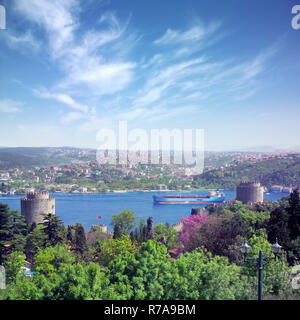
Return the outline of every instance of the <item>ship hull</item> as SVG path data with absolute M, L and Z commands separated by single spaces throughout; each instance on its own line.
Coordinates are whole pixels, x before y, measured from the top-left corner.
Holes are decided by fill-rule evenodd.
M 173 196 L 155 196 L 154 194 L 153 198 L 153 202 L 156 204 L 202 204 L 217 203 L 221 203 L 225 201 L 225 197 L 210 196 L 208 197 L 195 196 L 191 197 L 185 197 L 177 196 L 179 197 Z

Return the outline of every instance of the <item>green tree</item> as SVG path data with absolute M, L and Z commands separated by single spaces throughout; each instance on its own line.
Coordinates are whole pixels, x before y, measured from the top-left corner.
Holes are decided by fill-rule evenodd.
M 34 257 L 39 250 L 44 248 L 46 243 L 47 237 L 43 230 L 43 226 L 41 225 L 36 225 L 34 229 L 33 228 L 29 234 L 28 234 L 26 238 L 25 251 L 27 257 L 29 261 L 33 261 Z
M 54 257 L 54 258 L 51 262 L 56 270 L 60 270 L 58 269 L 63 265 L 69 265 L 74 263 L 75 262 L 75 258 L 73 254 L 69 252 L 67 245 L 61 244 L 57 244 L 56 246 L 51 248 L 47 248 L 48 250 L 52 250 Z
M 209 300 L 220 300 L 251 299 L 253 296 L 253 290 L 246 276 L 241 275 L 240 268 L 234 264 L 230 265 L 226 257 L 214 256 L 204 248 L 202 247 L 193 251 L 181 255 L 176 259 L 172 261 L 171 277 L 168 281 L 165 293 L 164 299 L 169 299 L 173 300 L 178 299 Z
M 15 282 L 16 280 L 17 275 L 21 270 L 21 269 L 25 264 L 25 262 L 26 258 L 22 251 L 15 251 L 10 254 L 9 255 L 6 262 L 5 261 L 6 278 L 8 282 Z
M 20 212 L 16 211 L 11 211 L 10 217 L 12 223 L 11 232 L 13 236 L 12 239 L 12 249 L 15 250 L 23 251 L 24 249 L 26 238 L 27 233 L 28 229 L 24 216 L 21 215 Z
M 4 262 L 5 258 L 8 253 L 16 250 L 23 251 L 26 239 L 27 227 L 23 218 L 18 211 L 11 211 L 7 204 L 0 203 L 0 265 Z
M 284 294 L 290 294 L 292 289 L 291 282 L 291 274 L 286 261 L 286 256 L 285 252 L 282 252 L 275 262 L 274 257 L 271 248 L 271 244 L 268 242 L 266 233 L 259 236 L 253 235 L 253 237 L 249 239 L 249 244 L 251 247 L 250 252 L 246 257 L 256 259 L 254 264 L 249 261 L 243 264 L 242 273 L 248 276 L 253 285 L 257 284 L 258 268 L 257 259 L 259 255 L 259 251 L 262 251 L 263 257 L 268 258 L 268 260 L 263 262 L 263 291 L 264 295 L 268 294 L 277 296 Z
M 278 240 L 283 247 L 284 250 L 289 250 L 290 248 L 290 239 L 288 221 L 289 217 L 285 207 L 283 206 L 279 206 L 272 211 L 270 215 L 270 219 L 269 219 L 267 228 L 268 232 L 268 237 L 270 241 L 275 241 L 276 237 Z
M 168 248 L 177 248 L 179 244 L 178 231 L 177 231 L 172 227 L 166 223 L 159 223 L 154 226 L 153 231 L 153 239 L 157 241 L 161 241 L 165 242 Z
M 137 243 L 131 241 L 130 237 L 126 235 L 122 235 L 122 236 L 116 239 L 109 239 L 108 241 L 98 242 L 98 245 L 96 249 L 96 258 L 98 262 L 102 264 L 104 266 L 108 266 L 110 262 L 116 258 L 116 257 L 125 255 L 128 253 L 133 253 L 137 252 Z
M 170 271 L 170 264 L 168 260 L 167 248 L 162 244 L 152 240 L 142 243 L 139 251 L 135 253 L 127 253 L 124 255 L 118 255 L 109 265 L 108 270 L 111 284 L 121 288 L 126 288 L 126 292 L 117 290 L 118 293 L 127 299 L 132 299 L 137 300 L 144 299 L 148 300 L 155 299 L 162 299 L 165 294 L 164 288 L 171 276 Z
M 11 239 L 11 228 L 10 211 L 7 204 L 0 203 L 0 265 L 2 265 L 5 259 L 5 257 L 9 252 L 9 247 L 8 249 L 7 245 L 11 244 L 9 243 Z
M 71 265 L 69 264 L 64 264 L 57 273 L 53 273 L 47 276 L 41 273 L 37 272 L 30 278 L 18 275 L 17 280 L 15 285 L 10 287 L 7 294 L 6 299 L 11 300 L 99 300 L 111 300 L 126 299 L 126 292 L 129 289 L 122 284 L 114 285 L 110 285 L 107 277 L 100 269 L 99 265 L 92 263 L 85 267 L 80 264 Z M 123 294 L 121 294 L 116 291 L 123 292 Z
M 278 206 L 271 212 L 270 219 L 267 227 L 269 240 L 274 242 L 277 237 L 283 248 L 287 253 L 287 258 L 290 265 L 294 264 L 296 260 L 300 258 L 300 253 L 295 252 L 295 241 L 300 235 L 300 202 L 298 189 L 295 189 L 291 194 L 288 199 L 284 199 L 280 201 Z
M 25 277 L 20 274 L 17 275 L 16 282 L 14 286 L 9 287 L 8 292 L 6 298 L 8 300 L 46 300 L 55 299 L 53 295 L 53 290 L 59 277 L 55 274 L 51 275 L 51 277 L 47 277 L 39 272 L 35 272 L 32 277 Z
M 44 220 L 43 224 L 44 228 L 44 232 L 47 236 L 46 242 L 46 246 L 55 246 L 56 244 L 65 242 L 66 236 L 66 231 L 64 227 L 63 222 L 58 216 L 52 214 L 48 214 L 44 216 Z
M 153 224 L 153 219 L 154 218 L 150 217 L 147 220 L 147 240 L 149 240 L 153 239 L 153 232 L 152 228 Z
M 52 250 L 47 248 L 46 249 L 40 250 L 36 255 L 34 259 L 34 270 L 43 274 L 46 276 L 49 276 L 55 272 L 55 268 L 54 267 L 51 263 L 54 259 L 54 255 Z
M 113 226 L 114 230 L 114 237 L 116 238 L 124 234 L 129 234 L 130 230 L 134 228 L 136 224 L 135 216 L 134 215 L 131 210 L 127 209 L 118 214 L 113 214 L 112 219 L 111 225 Z
M 300 236 L 300 200 L 299 191 L 300 190 L 296 189 L 290 194 L 289 201 L 289 205 L 287 209 L 287 212 L 289 216 L 288 225 L 290 233 L 290 239 L 293 240 Z
M 83 225 L 79 223 L 77 223 L 75 227 L 75 249 L 77 253 L 83 254 L 83 253 L 87 248 L 87 246 L 85 232 Z
M 72 244 L 74 240 L 73 231 L 73 226 L 69 225 L 68 224 L 67 233 L 67 239 L 70 243 L 71 244 Z
M 106 278 L 104 273 L 100 272 L 100 266 L 94 263 L 90 263 L 86 268 L 79 264 L 73 265 L 64 265 L 61 269 L 59 275 L 59 279 L 57 283 L 53 289 L 52 289 L 55 300 L 90 300 L 101 299 L 109 283 Z
M 133 231 L 130 233 L 132 240 L 136 240 L 139 243 L 143 242 L 147 240 L 146 237 L 146 224 L 144 218 L 142 218 L 141 220 L 140 218 L 139 226 L 135 228 L 134 233 Z
M 34 260 L 33 265 L 36 271 L 40 272 L 46 275 L 48 275 L 54 272 L 57 272 L 62 265 L 71 264 L 75 263 L 75 258 L 69 251 L 67 245 L 58 244 L 53 247 L 47 247 L 44 249 L 40 249 L 36 255 Z
M 288 261 L 296 261 L 300 259 L 300 235 L 299 237 L 291 241 L 291 244 L 290 249 L 287 254 L 288 254 Z

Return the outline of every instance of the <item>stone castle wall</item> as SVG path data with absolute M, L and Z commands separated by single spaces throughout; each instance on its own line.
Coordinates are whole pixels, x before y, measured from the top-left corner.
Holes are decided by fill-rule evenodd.
M 53 197 L 49 197 L 49 196 L 48 192 L 42 191 L 44 192 L 26 194 L 28 195 L 26 197 L 21 199 L 21 212 L 23 216 L 24 216 L 27 223 L 31 223 L 34 222 L 38 224 L 43 222 L 43 215 L 41 214 L 49 214 L 47 213 L 55 214 L 55 200 Z
M 244 204 L 253 203 L 258 203 L 263 202 L 263 192 L 264 192 L 263 188 L 259 182 L 255 181 L 243 181 L 237 186 L 236 195 L 236 200 L 243 202 Z

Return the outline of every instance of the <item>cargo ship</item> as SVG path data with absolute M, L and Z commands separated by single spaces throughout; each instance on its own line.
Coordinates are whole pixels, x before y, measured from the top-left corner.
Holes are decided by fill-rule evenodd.
M 293 190 L 292 187 L 283 187 L 282 192 L 285 193 L 292 193 Z
M 277 192 L 281 193 L 283 188 L 283 186 L 279 185 L 273 185 L 272 187 L 271 185 L 270 192 Z
M 212 192 L 210 192 L 209 195 L 205 196 L 197 195 L 153 195 L 153 200 L 155 204 L 186 204 L 205 203 L 220 203 L 224 202 L 225 198 L 225 197 L 224 193 Z

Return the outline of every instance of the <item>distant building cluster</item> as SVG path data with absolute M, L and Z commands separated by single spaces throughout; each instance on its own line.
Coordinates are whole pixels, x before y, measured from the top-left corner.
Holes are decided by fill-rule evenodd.
M 116 192 L 137 191 L 153 191 L 155 188 L 157 191 L 178 190 L 188 190 L 193 189 L 200 173 L 198 168 L 181 165 L 171 164 L 167 165 L 159 164 L 139 164 L 128 161 L 114 165 L 100 165 L 96 158 L 96 150 L 83 150 L 71 148 L 56 148 L 55 153 L 56 157 L 66 159 L 71 157 L 76 158 L 64 165 L 51 164 L 44 166 L 36 167 L 6 168 L 0 171 L 0 194 L 6 194 L 11 195 L 18 194 L 33 193 L 35 189 L 49 190 L 49 192 L 80 193 Z M 242 163 L 254 163 L 274 158 L 283 159 L 293 159 L 294 155 L 290 153 L 231 152 L 205 152 L 205 163 L 204 172 L 215 170 L 226 173 L 227 169 L 228 171 Z M 272 186 L 268 192 L 279 192 L 290 193 L 292 189 L 290 186 Z M 150 156 L 150 152 L 138 152 L 139 159 L 143 160 Z M 127 151 L 119 151 L 118 157 L 122 159 L 127 157 Z M 175 151 L 171 158 L 175 158 L 178 156 Z

